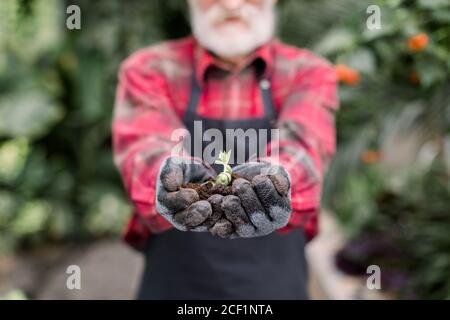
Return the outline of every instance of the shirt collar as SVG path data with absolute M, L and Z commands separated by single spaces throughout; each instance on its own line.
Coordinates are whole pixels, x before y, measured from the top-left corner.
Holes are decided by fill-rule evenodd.
M 203 85 L 205 77 L 205 74 L 210 67 L 214 66 L 222 69 L 231 71 L 230 67 L 216 57 L 210 52 L 204 48 L 195 40 L 194 54 L 195 70 L 197 79 L 200 85 Z M 261 60 L 263 63 L 260 64 L 262 70 L 260 70 L 263 77 L 269 77 L 272 71 L 273 65 L 273 53 L 272 48 L 275 41 L 276 43 L 276 39 L 273 39 L 268 42 L 257 49 L 249 56 L 245 64 L 247 66 L 253 63 L 257 60 Z

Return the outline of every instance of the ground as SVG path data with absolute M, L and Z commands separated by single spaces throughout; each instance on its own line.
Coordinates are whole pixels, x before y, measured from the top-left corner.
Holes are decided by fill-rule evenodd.
M 132 299 L 135 294 L 143 264 L 142 256 L 131 249 L 119 240 L 104 240 L 84 245 L 50 246 L 31 253 L 20 255 L 16 257 L 0 258 L 0 295 L 5 293 L 11 288 L 21 288 L 31 299 Z M 69 275 L 65 272 L 70 265 L 78 265 L 81 270 L 81 290 L 68 290 L 66 286 L 66 280 Z
M 33 251 L 12 256 L 0 257 L 0 297 L 13 288 L 21 288 L 30 299 L 133 299 L 138 286 L 143 266 L 143 256 L 129 247 L 119 239 L 105 239 L 84 244 L 54 245 L 48 245 Z M 390 298 L 368 290 L 365 286 L 365 280 L 347 276 L 335 269 L 334 262 L 334 254 L 343 242 L 342 236 L 332 215 L 325 214 L 321 215 L 321 233 L 307 247 L 307 256 L 309 265 L 310 285 L 310 294 L 312 299 L 379 299 Z M 67 275 L 66 270 L 69 265 L 78 265 L 81 270 L 81 290 L 68 290 L 66 286 Z

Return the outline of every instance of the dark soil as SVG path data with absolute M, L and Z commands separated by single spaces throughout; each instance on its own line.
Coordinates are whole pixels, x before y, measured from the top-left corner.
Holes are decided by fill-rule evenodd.
M 228 186 L 224 186 L 219 184 L 213 184 L 213 178 L 203 183 L 188 183 L 182 186 L 182 188 L 188 188 L 196 190 L 199 195 L 200 200 L 207 200 L 211 196 L 215 194 L 219 194 L 223 196 L 232 195 L 232 188 L 231 186 L 234 180 L 240 178 L 239 176 L 232 172 L 232 181 Z

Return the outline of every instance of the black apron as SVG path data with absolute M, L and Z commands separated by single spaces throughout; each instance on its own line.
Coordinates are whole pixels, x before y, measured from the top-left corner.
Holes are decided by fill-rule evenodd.
M 145 267 L 137 299 L 308 299 L 307 286 L 307 267 L 304 254 L 306 239 L 303 229 L 296 229 L 286 234 L 281 235 L 276 232 L 266 236 L 246 239 L 241 238 L 228 240 L 215 237 L 207 232 L 184 232 L 173 229 L 151 237 L 145 251 Z M 219 129 L 225 138 L 225 129 L 266 129 L 269 133 L 276 115 L 271 92 L 269 79 L 262 78 L 260 85 L 265 111 L 264 117 L 234 120 L 212 119 L 198 115 L 197 110 L 201 95 L 201 89 L 193 71 L 192 90 L 189 104 L 183 120 L 186 127 L 194 140 L 194 121 L 202 121 L 202 131 L 212 128 Z M 197 133 L 196 137 L 203 137 Z M 203 149 L 207 143 L 203 142 Z

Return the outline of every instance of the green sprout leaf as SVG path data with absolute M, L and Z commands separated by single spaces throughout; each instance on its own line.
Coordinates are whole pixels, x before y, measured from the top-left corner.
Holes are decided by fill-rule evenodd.
M 229 152 L 223 152 L 225 151 L 220 152 L 219 155 L 218 159 L 216 160 L 215 161 L 216 164 L 221 164 L 225 166 L 227 166 L 229 162 L 231 155 L 231 150 L 227 151 Z
M 231 156 L 231 150 L 227 151 L 229 152 L 223 152 L 225 151 L 220 152 L 218 159 L 214 161 L 216 164 L 220 164 L 224 166 L 223 171 L 217 177 L 215 181 L 215 183 L 220 184 L 226 186 L 230 184 L 232 179 L 232 169 L 228 164 L 230 160 Z

